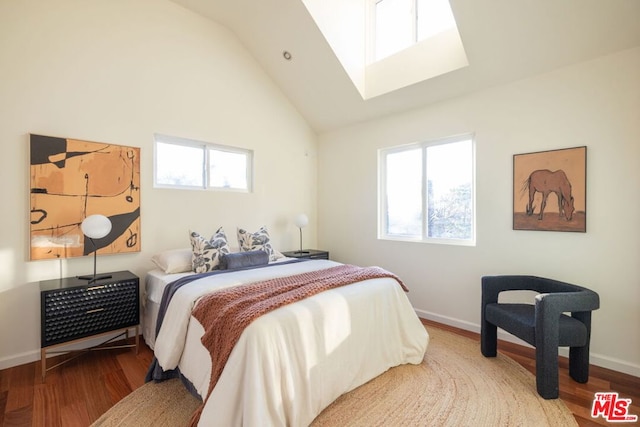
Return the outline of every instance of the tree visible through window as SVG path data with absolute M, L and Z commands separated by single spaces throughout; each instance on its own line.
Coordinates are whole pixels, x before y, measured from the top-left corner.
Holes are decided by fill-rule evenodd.
M 473 243 L 475 238 L 474 231 L 474 151 L 472 137 L 466 137 L 380 150 L 381 179 L 380 184 L 380 238 L 420 240 L 443 240 Z

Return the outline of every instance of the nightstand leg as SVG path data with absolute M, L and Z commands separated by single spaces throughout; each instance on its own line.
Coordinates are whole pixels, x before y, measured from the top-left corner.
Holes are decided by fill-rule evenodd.
M 46 350 L 43 348 L 41 348 L 41 367 L 42 373 L 41 371 L 42 379 L 42 383 L 46 382 L 45 381 L 46 371 Z

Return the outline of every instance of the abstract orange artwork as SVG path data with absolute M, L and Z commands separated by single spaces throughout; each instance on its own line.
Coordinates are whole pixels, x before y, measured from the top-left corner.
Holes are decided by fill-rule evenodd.
M 100 214 L 109 218 L 113 227 L 106 237 L 93 240 L 98 254 L 140 252 L 140 148 L 31 134 L 30 139 L 30 260 L 38 260 L 85 256 L 93 252 L 95 248 L 84 235 L 79 226 L 88 215 Z

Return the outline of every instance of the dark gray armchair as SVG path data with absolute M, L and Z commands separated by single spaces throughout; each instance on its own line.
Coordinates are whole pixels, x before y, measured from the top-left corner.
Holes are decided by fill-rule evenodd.
M 497 350 L 497 326 L 536 347 L 536 383 L 538 392 L 544 399 L 554 399 L 558 397 L 558 346 L 570 347 L 569 360 L 569 373 L 574 380 L 581 383 L 587 383 L 589 374 L 589 349 L 591 325 L 591 311 L 599 308 L 599 298 L 598 294 L 586 288 L 550 279 L 531 276 L 506 275 L 482 277 L 481 348 L 482 354 L 486 357 L 495 357 Z M 508 290 L 529 290 L 537 292 L 535 304 L 498 303 L 498 293 Z M 571 316 L 562 313 L 570 312 Z

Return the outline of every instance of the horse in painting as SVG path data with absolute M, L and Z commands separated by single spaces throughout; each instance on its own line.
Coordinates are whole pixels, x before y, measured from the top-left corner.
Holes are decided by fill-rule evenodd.
M 523 190 L 528 189 L 529 195 L 529 199 L 526 208 L 526 214 L 530 216 L 534 213 L 535 206 L 533 204 L 535 193 L 539 191 L 542 195 L 542 200 L 538 219 L 542 221 L 544 211 L 549 194 L 553 192 L 556 193 L 558 200 L 558 208 L 560 216 L 564 215 L 567 220 L 571 221 L 574 210 L 574 199 L 571 194 L 571 185 L 564 171 L 562 170 L 552 171 L 545 169 L 543 170 L 537 170 L 533 171 L 523 185 Z

